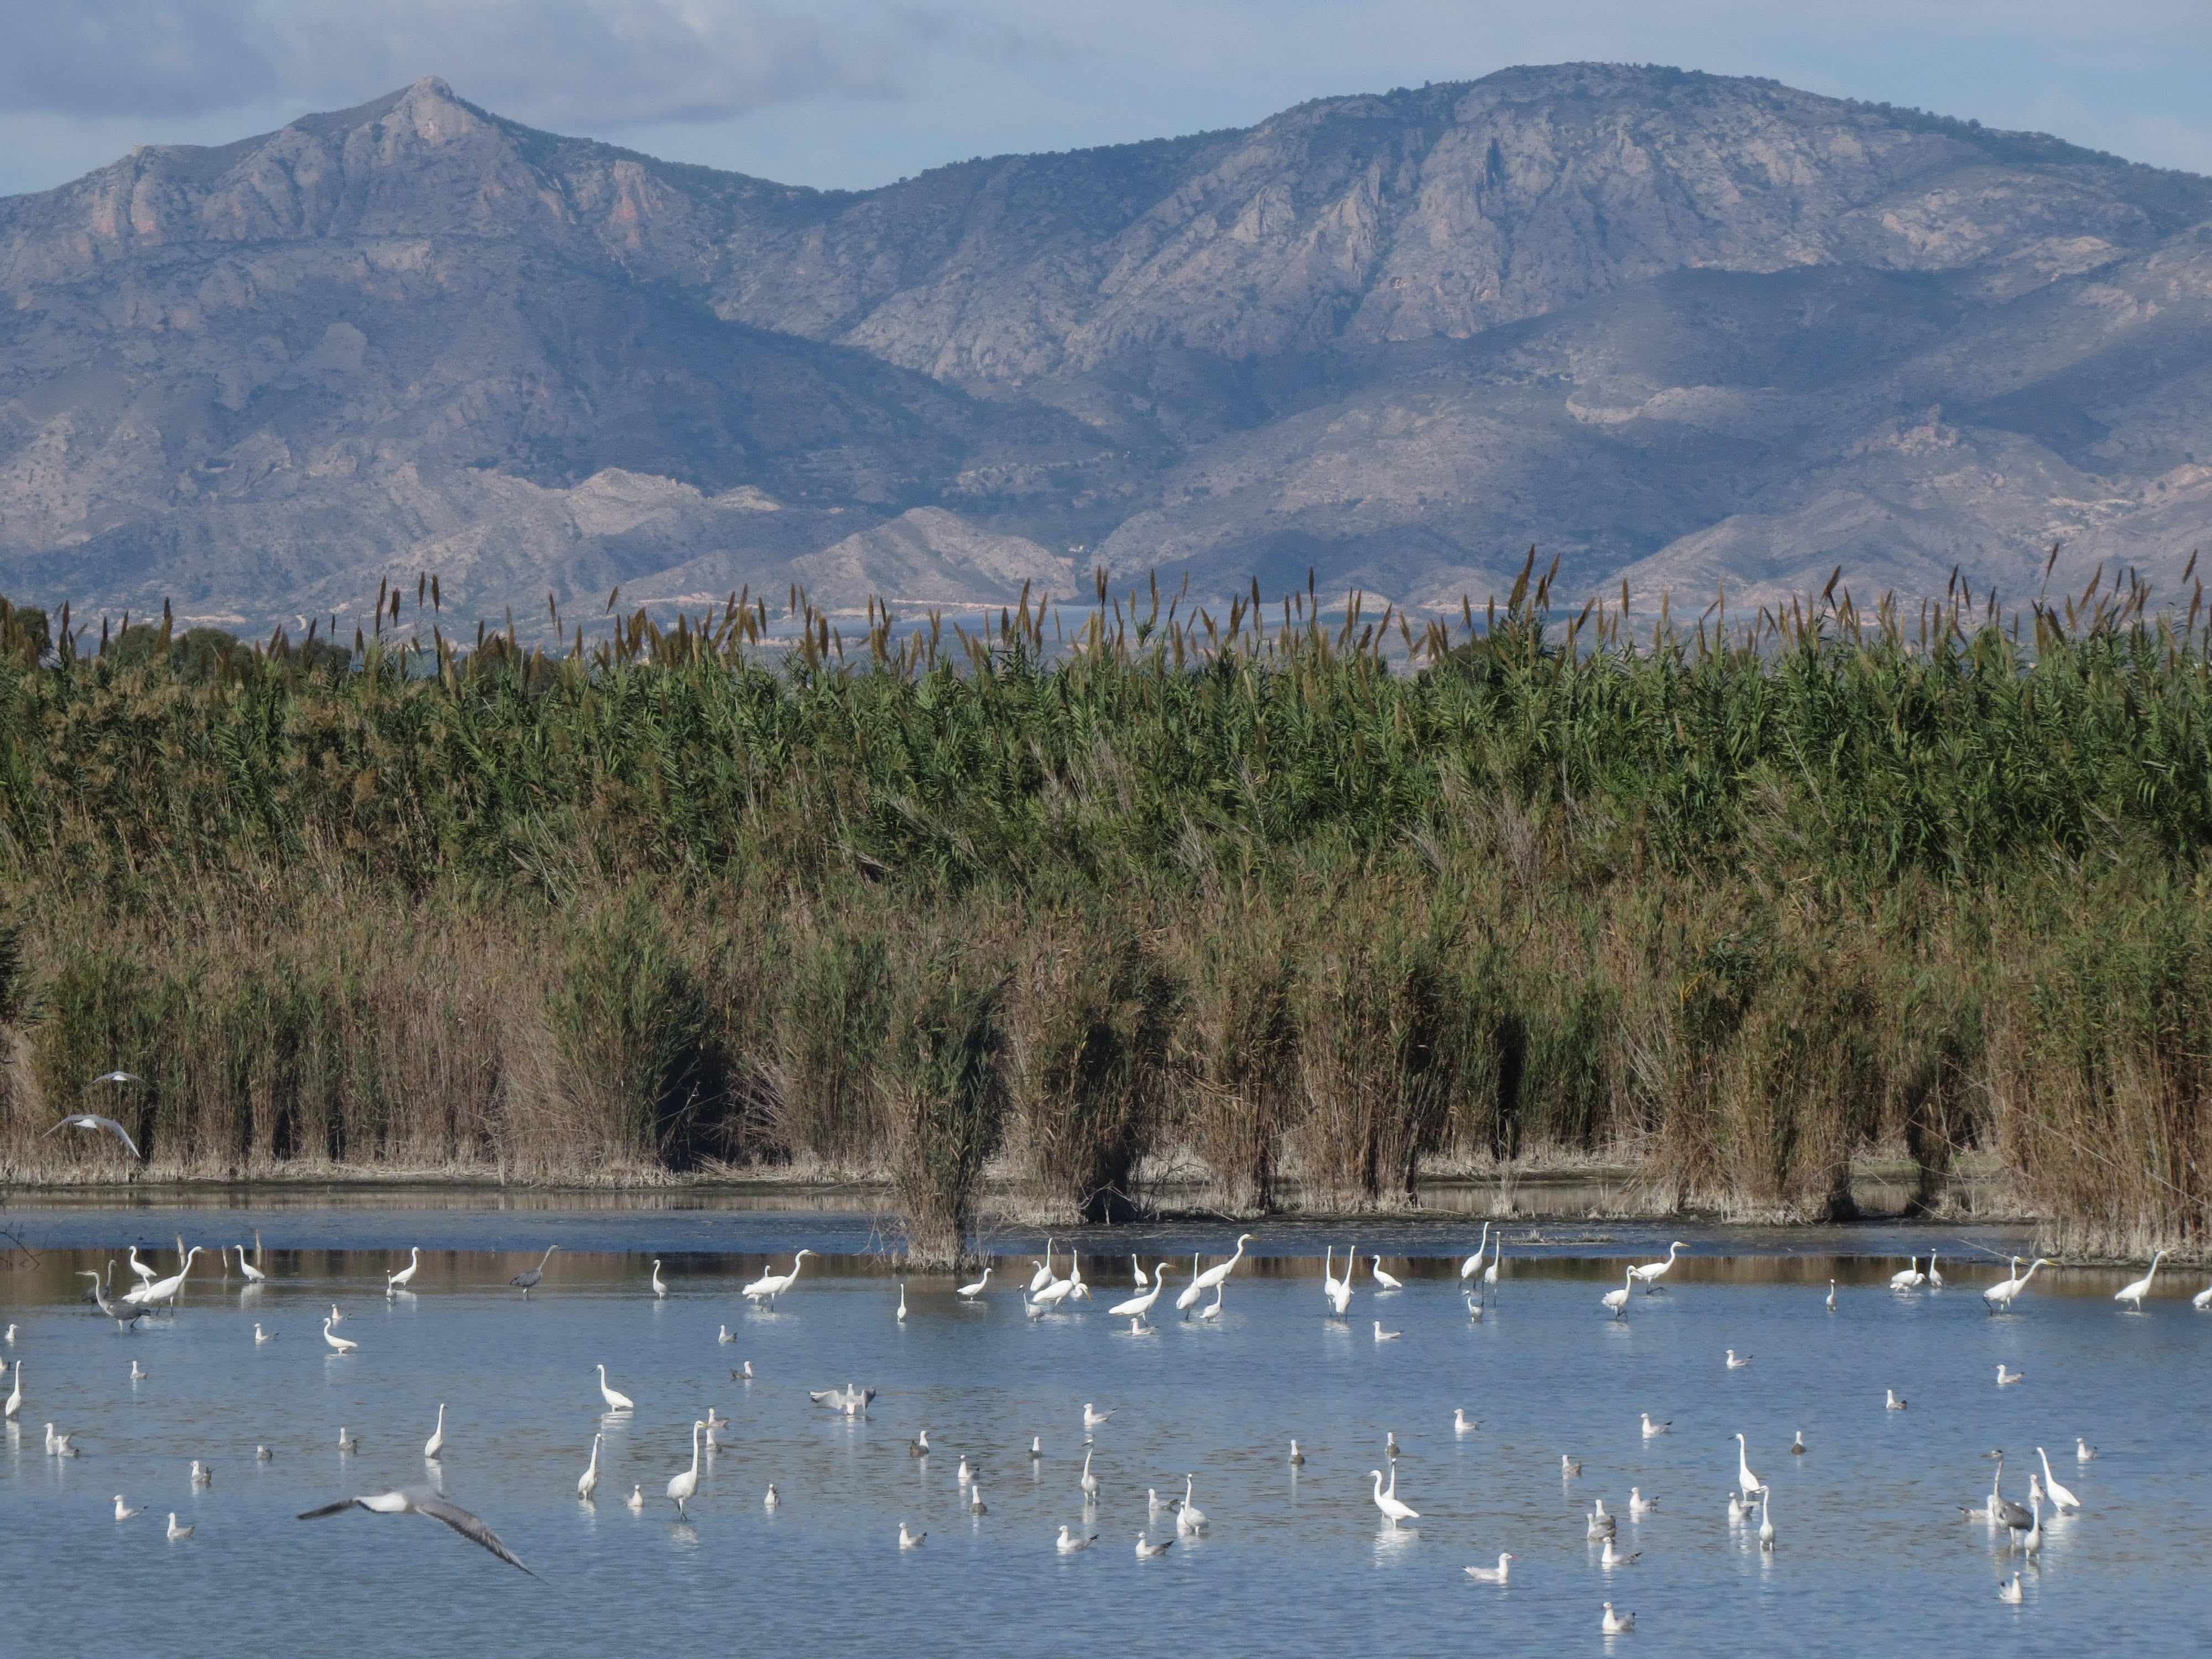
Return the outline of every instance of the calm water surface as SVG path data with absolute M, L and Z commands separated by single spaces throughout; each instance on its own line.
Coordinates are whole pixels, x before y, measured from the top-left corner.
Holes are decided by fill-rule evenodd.
M 1011 1242 L 982 1306 L 956 1303 L 948 1278 L 909 1279 L 905 1324 L 866 1216 L 719 1217 L 714 1236 L 629 1213 L 621 1247 L 564 1250 L 527 1303 L 503 1283 L 548 1243 L 609 1244 L 576 1212 L 495 1213 L 500 1236 L 427 1254 L 412 1296 L 381 1292 L 406 1227 L 449 1238 L 471 1218 L 346 1209 L 234 1217 L 174 1212 L 189 1240 L 213 1244 L 263 1225 L 272 1283 L 249 1291 L 202 1255 L 180 1313 L 127 1337 L 81 1307 L 74 1271 L 158 1239 L 160 1272 L 173 1272 L 172 1212 L 68 1206 L 0 1216 L 21 1242 L 0 1283 L 26 1403 L 0 1445 L 0 1589 L 12 1651 L 210 1653 L 861 1652 L 1029 1656 L 1086 1646 L 1223 1654 L 1794 1653 L 2202 1651 L 2212 1630 L 2200 1516 L 2212 1445 L 2211 1324 L 2175 1277 L 2137 1317 L 2109 1302 L 2120 1274 L 2043 1274 L 2011 1317 L 1988 1318 L 1973 1288 L 2002 1271 L 1960 1259 L 1942 1294 L 1893 1295 L 1881 1257 L 1752 1253 L 1743 1237 L 1700 1234 L 1667 1288 L 1609 1321 L 1596 1299 L 1652 1241 L 1638 1231 L 1559 1229 L 1514 1255 L 1487 1317 L 1471 1322 L 1433 1226 L 1417 1253 L 1384 1256 L 1407 1288 L 1377 1294 L 1365 1265 L 1348 1322 L 1323 1316 L 1319 1231 L 1272 1226 L 1230 1282 L 1218 1325 L 1177 1322 L 1171 1305 L 1196 1245 L 1218 1261 L 1230 1231 L 1158 1237 L 1182 1252 L 1152 1335 L 1103 1311 L 1132 1290 L 1127 1255 L 1086 1255 L 1093 1302 L 1032 1322 L 1014 1292 L 1037 1249 Z M 2008 1450 L 2007 1491 L 2021 1500 L 2038 1444 L 2087 1510 L 2053 1524 L 2022 1607 L 1994 1598 L 2020 1559 L 1955 1510 L 1989 1491 L 1991 1447 Z M 291 1518 L 332 1498 L 426 1480 L 421 1449 L 444 1401 L 447 1449 L 431 1474 L 541 1575 L 526 1578 L 424 1517 Z M 1152 1563 L 1133 1557 L 1149 1486 L 1179 1492 L 1189 1470 L 1212 1530 Z M 1777 1552 L 1726 1523 L 1739 1429 L 1773 1492 Z M 683 1524 L 660 1492 L 690 1461 L 690 1424 L 712 1405 L 734 1420 Z M 1625 1511 L 1632 1484 L 1662 1506 L 1620 1534 L 1642 1559 L 1607 1573 L 1580 1518 L 1597 1497 Z M 795 1241 L 828 1252 L 772 1310 L 748 1308 L 736 1289 Z M 1401 1443 L 1397 1491 L 1422 1516 L 1394 1534 L 1370 1499 L 1388 1431 Z M 1087 1515 L 1079 1492 L 1085 1401 L 1115 1409 L 1091 1449 L 1102 1492 Z M 851 1381 L 881 1391 L 865 1419 L 846 1420 L 806 1396 Z M 988 1515 L 969 1516 L 955 1476 L 963 1453 L 981 1464 Z M 597 1506 L 573 1495 L 595 1431 L 605 1435 Z M 1462 1567 L 1516 1553 L 1510 1587 L 1474 1583 Z M 605 1415 L 592 1367 L 602 1361 L 637 1410 Z M 333 1301 L 359 1351 L 335 1356 L 319 1332 Z M 1100 1534 L 1091 1551 L 1061 1559 L 1052 1542 L 1062 1522 Z M 1598 1634 L 1605 1599 L 1638 1615 L 1631 1637 Z M 49 1419 L 84 1449 L 74 1461 L 43 1454 Z M 171 1509 L 197 1533 L 173 1546 L 161 1534 Z M 635 1245 L 662 1251 L 665 1300 Z M 907 1443 L 925 1425 L 939 1452 L 917 1461 Z M 193 1457 L 214 1464 L 212 1488 L 189 1487 Z M 118 1525 L 114 1492 L 149 1512 Z M 929 1540 L 902 1553 L 902 1519 Z M 1644 1411 L 1674 1431 L 1645 1443 Z M 2029 1379 L 1999 1391 L 2000 1361 Z M 1455 1406 L 1482 1425 L 1455 1436 Z M 2076 1434 L 2103 1451 L 2077 1465 Z

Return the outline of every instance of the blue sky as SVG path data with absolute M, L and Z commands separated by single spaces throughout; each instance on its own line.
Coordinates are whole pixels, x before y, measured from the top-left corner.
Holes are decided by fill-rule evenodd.
M 1596 58 L 1771 76 L 1817 91 L 1921 106 L 1998 126 L 2035 128 L 2144 161 L 2212 173 L 2212 0 L 0 0 L 0 193 L 49 187 L 112 160 L 138 143 L 220 143 L 276 126 L 301 112 L 360 102 L 428 72 L 442 75 L 471 100 L 532 124 L 793 183 L 862 188 L 977 154 L 1065 149 L 1247 124 L 1306 98 L 1480 76 L 1512 64 Z

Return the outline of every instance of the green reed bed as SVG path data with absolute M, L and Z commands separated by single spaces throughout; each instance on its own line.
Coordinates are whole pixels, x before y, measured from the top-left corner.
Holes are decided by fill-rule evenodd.
M 250 644 L 141 624 L 94 641 L 31 612 L 0 612 L 0 876 L 9 932 L 0 1012 L 9 1042 L 0 1159 L 13 1179 L 92 1179 L 117 1167 L 97 1143 L 37 1133 L 112 1066 L 149 1079 L 107 1097 L 162 1171 L 440 1169 L 544 1180 L 653 1181 L 769 1164 L 890 1178 L 926 1254 L 955 1255 L 989 1176 L 1039 1214 L 1109 1220 L 1141 1206 L 1146 1171 L 1199 1174 L 1223 1206 L 1405 1204 L 1425 1168 L 1485 1169 L 1566 1155 L 1630 1164 L 1643 1206 L 1806 1218 L 1848 1212 L 1854 1155 L 1909 1156 L 1923 1208 L 1943 1211 L 1960 1154 L 1985 1154 L 2060 1246 L 2084 1253 L 2206 1247 L 2207 840 L 2212 837 L 2212 669 L 2197 616 L 2162 617 L 2140 584 L 2012 617 L 1956 598 L 1909 615 L 1838 601 L 1684 629 L 1596 603 L 1563 620 L 1531 570 L 1504 611 L 1447 624 L 1253 596 L 1220 611 L 1107 590 L 1073 635 L 1041 603 L 974 635 L 872 614 L 850 639 L 794 593 L 791 644 L 750 598 L 666 627 L 637 613 L 550 652 L 501 632 L 450 641 L 427 593 L 387 593 L 375 637 Z

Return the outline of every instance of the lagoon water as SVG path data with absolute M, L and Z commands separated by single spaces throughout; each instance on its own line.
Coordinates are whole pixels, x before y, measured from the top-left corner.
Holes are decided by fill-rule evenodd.
M 1009 1238 L 983 1304 L 960 1304 L 943 1275 L 909 1279 L 908 1321 L 868 1218 L 790 1211 L 413 1212 L 337 1206 L 241 1213 L 70 1206 L 7 1212 L 15 1249 L 0 1288 L 27 1401 L 0 1445 L 0 1591 L 10 1650 L 25 1653 L 775 1653 L 1615 1654 L 2194 1651 L 2212 1637 L 2202 1505 L 2212 1453 L 2212 1316 L 2194 1311 L 2177 1276 L 2136 1316 L 2108 1299 L 2124 1274 L 2043 1273 L 2011 1316 L 1987 1317 L 1973 1287 L 2002 1273 L 1963 1243 L 1942 1293 L 1892 1294 L 1886 1255 L 1954 1236 L 1897 1232 L 1792 1237 L 1699 1232 L 1665 1289 L 1611 1321 L 1597 1303 L 1625 1263 L 1664 1251 L 1648 1230 L 1519 1229 L 1487 1317 L 1470 1321 L 1454 1267 L 1471 1242 L 1431 1224 L 1393 1223 L 1382 1249 L 1406 1289 L 1377 1294 L 1364 1262 L 1348 1321 L 1324 1316 L 1320 1231 L 1273 1224 L 1229 1282 L 1218 1324 L 1180 1322 L 1171 1307 L 1196 1247 L 1219 1261 L 1231 1229 L 1148 1232 L 1146 1245 L 1181 1260 L 1148 1335 L 1103 1312 L 1132 1291 L 1125 1233 L 1086 1236 L 1091 1304 L 1031 1322 L 1017 1292 L 1042 1243 Z M 263 1228 L 272 1283 L 251 1291 L 203 1255 L 180 1311 L 125 1336 L 77 1301 L 81 1278 L 128 1243 L 227 1243 Z M 292 1519 L 316 1504 L 426 1480 L 421 1449 L 443 1401 L 447 1449 L 432 1474 L 530 1564 L 532 1580 L 422 1516 Z M 2021 1558 L 1957 1508 L 1983 1500 L 2001 1446 L 2008 1494 L 2024 1501 L 2038 1444 L 2086 1510 L 2054 1522 L 2021 1607 L 1995 1600 Z M 1134 1559 L 1150 1486 L 1179 1493 L 1189 1471 L 1211 1529 L 1155 1562 Z M 1726 1522 L 1739 1429 L 1771 1490 L 1778 1550 Z M 683 1524 L 660 1492 L 690 1459 L 690 1425 L 711 1405 L 733 1420 Z M 737 1287 L 801 1243 L 827 1253 L 772 1310 L 745 1305 Z M 1421 1517 L 1394 1534 L 1370 1498 L 1389 1431 L 1401 1442 L 1397 1491 Z M 1640 1560 L 1606 1571 L 1581 1517 L 1601 1497 Z M 854 1382 L 880 1393 L 860 1420 L 812 1405 L 807 1392 Z M 1086 1401 L 1115 1412 L 1094 1434 L 1095 1510 L 1079 1490 Z M 410 1236 L 432 1245 L 410 1296 L 382 1293 Z M 527 1302 L 504 1283 L 557 1237 L 565 1249 Z M 981 1465 L 988 1514 L 971 1517 L 955 1476 L 963 1453 Z M 595 1431 L 606 1435 L 596 1506 L 574 1496 Z M 603 1361 L 637 1410 L 606 1415 L 592 1367 Z M 333 1355 L 319 1328 L 334 1300 L 357 1352 Z M 1509 1587 L 1471 1582 L 1462 1568 L 1516 1556 Z M 1632 1636 L 1599 1635 L 1604 1601 L 1638 1615 Z M 43 1454 L 49 1419 L 83 1448 L 74 1461 Z M 1099 1536 L 1083 1554 L 1055 1553 L 1062 1522 Z M 896 1548 L 899 1522 L 929 1534 L 921 1551 Z M 1632 1524 L 1632 1485 L 1662 1505 Z M 939 1451 L 918 1461 L 907 1445 L 924 1426 Z M 211 1488 L 188 1485 L 192 1458 L 215 1466 Z M 149 1512 L 118 1525 L 114 1492 Z M 198 1530 L 167 1543 L 168 1510 Z M 1644 1442 L 1638 1412 L 1674 1426 Z M 2028 1381 L 1999 1390 L 2001 1361 Z M 654 1252 L 670 1294 L 648 1289 Z M 1455 1436 L 1455 1406 L 1482 1425 Z

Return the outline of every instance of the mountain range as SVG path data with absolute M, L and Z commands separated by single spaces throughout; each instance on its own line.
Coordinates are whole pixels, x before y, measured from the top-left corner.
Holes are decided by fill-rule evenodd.
M 1942 593 L 1956 569 L 1980 592 L 2029 598 L 2057 543 L 2056 585 L 2127 564 L 2169 586 L 2212 526 L 2212 179 L 2142 167 L 2043 137 L 1679 70 L 1577 63 L 1303 105 L 1251 128 L 1072 153 L 975 159 L 860 193 L 795 188 L 534 131 L 473 106 L 433 76 L 374 102 L 220 148 L 148 147 L 60 189 L 0 200 L 0 589 L 20 599 L 262 628 L 363 614 L 382 581 L 438 573 L 449 610 L 531 623 L 556 601 L 693 606 L 802 585 L 829 610 L 995 605 L 1023 588 L 1087 596 L 1095 564 L 1217 595 L 1307 584 L 1436 611 L 1503 593 L 1531 544 L 1561 561 L 1560 590 L 1747 606 L 1819 587 L 1838 563 L 1857 589 Z

